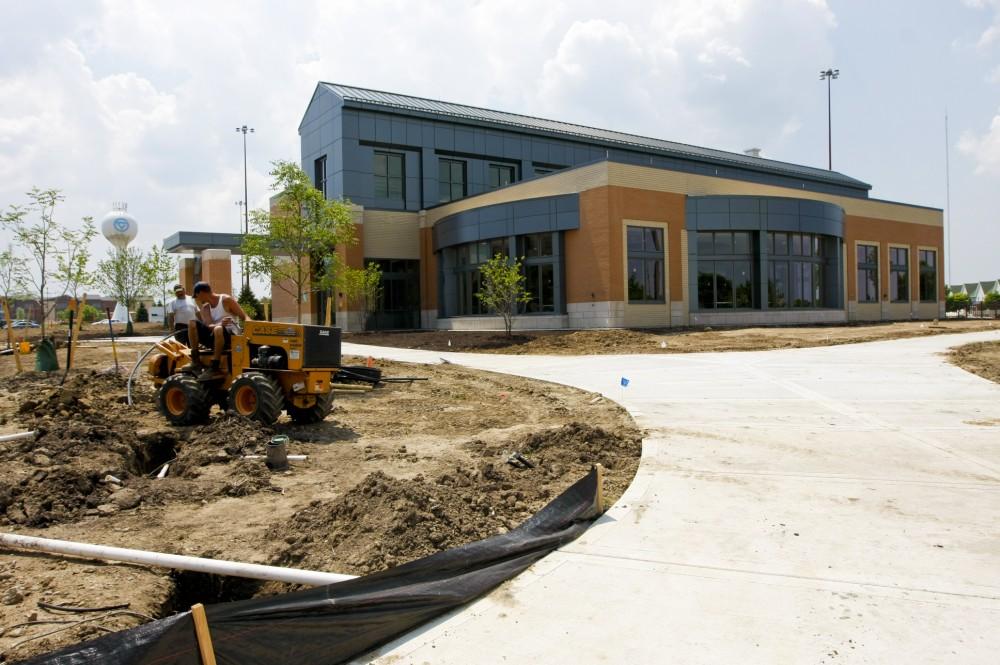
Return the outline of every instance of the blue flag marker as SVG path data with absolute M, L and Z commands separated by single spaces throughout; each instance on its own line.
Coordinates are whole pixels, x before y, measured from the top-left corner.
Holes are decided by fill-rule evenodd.
M 621 381 L 621 385 L 622 387 L 626 387 L 628 386 L 630 382 L 628 378 L 622 376 Z

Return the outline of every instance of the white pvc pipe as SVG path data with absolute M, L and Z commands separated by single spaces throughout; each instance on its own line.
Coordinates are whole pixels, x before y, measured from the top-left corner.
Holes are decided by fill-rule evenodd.
M 35 436 L 35 432 L 32 431 L 18 433 L 5 435 L 0 435 L 0 442 L 12 441 L 31 438 Z
M 125 562 L 212 574 L 316 586 L 322 586 L 355 578 L 356 576 L 323 572 L 177 555 L 35 537 L 17 534 L 0 533 L 0 546 L 96 559 Z
M 308 455 L 302 454 L 290 454 L 285 456 L 288 461 L 304 461 L 308 459 Z M 266 455 L 249 454 L 243 456 L 243 459 L 253 460 L 266 458 Z

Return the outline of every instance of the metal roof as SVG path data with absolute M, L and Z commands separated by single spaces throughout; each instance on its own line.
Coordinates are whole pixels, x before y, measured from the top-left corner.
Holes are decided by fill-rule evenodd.
M 713 163 L 722 163 L 752 170 L 793 176 L 867 190 L 871 190 L 871 185 L 834 171 L 730 152 L 569 123 L 448 102 L 327 82 L 319 83 L 346 102 L 468 120 L 476 122 L 560 135 L 596 143 L 619 146 L 643 152 L 649 152 Z

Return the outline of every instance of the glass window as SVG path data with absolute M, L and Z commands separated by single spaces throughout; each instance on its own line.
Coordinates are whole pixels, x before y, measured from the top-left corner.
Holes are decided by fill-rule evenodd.
M 663 228 L 628 226 L 626 230 L 626 237 L 628 260 L 628 296 L 630 302 L 663 302 L 665 297 Z
M 769 281 L 768 285 L 769 297 L 769 307 L 776 308 L 783 308 L 787 306 L 788 283 L 788 262 L 771 262 L 769 268 Z
M 374 151 L 373 165 L 374 181 L 374 196 L 381 199 L 404 200 L 404 163 L 403 154 L 378 151 Z
M 710 232 L 699 232 L 697 235 L 697 251 L 699 256 L 709 256 L 714 255 L 714 247 L 713 234 Z
M 800 234 L 790 234 L 790 249 L 789 254 L 796 256 L 802 256 L 802 239 Z
M 753 307 L 753 293 L 751 277 L 751 263 L 747 261 L 738 261 L 734 263 L 734 306 L 737 308 L 749 308 Z
M 716 294 L 716 307 L 721 308 L 733 308 L 733 266 L 732 262 L 726 261 L 716 261 L 715 266 Z
M 540 233 L 538 234 L 529 234 L 518 236 L 517 241 L 518 246 L 517 251 L 518 256 L 526 258 L 532 258 L 549 257 L 553 255 L 553 248 L 552 233 Z
M 643 231 L 642 227 L 627 227 L 627 247 L 629 251 L 643 251 Z
M 773 233 L 773 254 L 778 255 L 788 255 L 788 235 L 784 233 Z
M 439 202 L 446 202 L 459 199 L 466 195 L 465 161 L 446 159 L 439 159 Z
M 920 270 L 920 300 L 923 302 L 933 302 L 937 300 L 937 282 L 936 251 L 932 250 L 919 250 Z
M 662 251 L 662 229 L 647 227 L 643 229 L 643 247 L 644 251 L 653 252 L 657 252 Z
M 324 155 L 314 161 L 314 184 L 315 188 L 322 192 L 325 198 L 327 195 L 327 157 Z
M 699 261 L 698 284 L 698 297 L 700 309 L 711 309 L 715 307 L 714 283 L 714 262 L 708 261 Z
M 878 247 L 874 245 L 864 245 L 858 244 L 856 253 L 857 271 L 857 300 L 864 303 L 879 302 L 878 291 Z
M 507 165 L 489 164 L 488 171 L 488 185 L 489 189 L 496 189 L 511 184 L 515 179 L 515 170 L 514 166 Z
M 890 300 L 893 302 L 909 302 L 908 261 L 908 248 L 889 247 L 890 263 L 890 279 L 889 283 L 890 291 Z
M 733 234 L 728 232 L 716 232 L 714 241 L 715 249 L 715 254 L 720 255 L 731 255 L 734 253 L 733 248 Z
M 751 240 L 750 239 L 751 234 L 747 232 L 737 232 L 733 234 L 734 250 L 734 254 L 748 254 L 752 252 L 750 245 Z

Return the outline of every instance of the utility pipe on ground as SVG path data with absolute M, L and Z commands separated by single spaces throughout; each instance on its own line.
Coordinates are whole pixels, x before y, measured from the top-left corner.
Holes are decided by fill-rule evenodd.
M 0 546 L 88 558 L 131 563 L 220 575 L 224 575 L 302 585 L 323 586 L 356 578 L 349 575 L 211 559 L 138 550 L 35 537 L 17 534 L 0 533 Z

